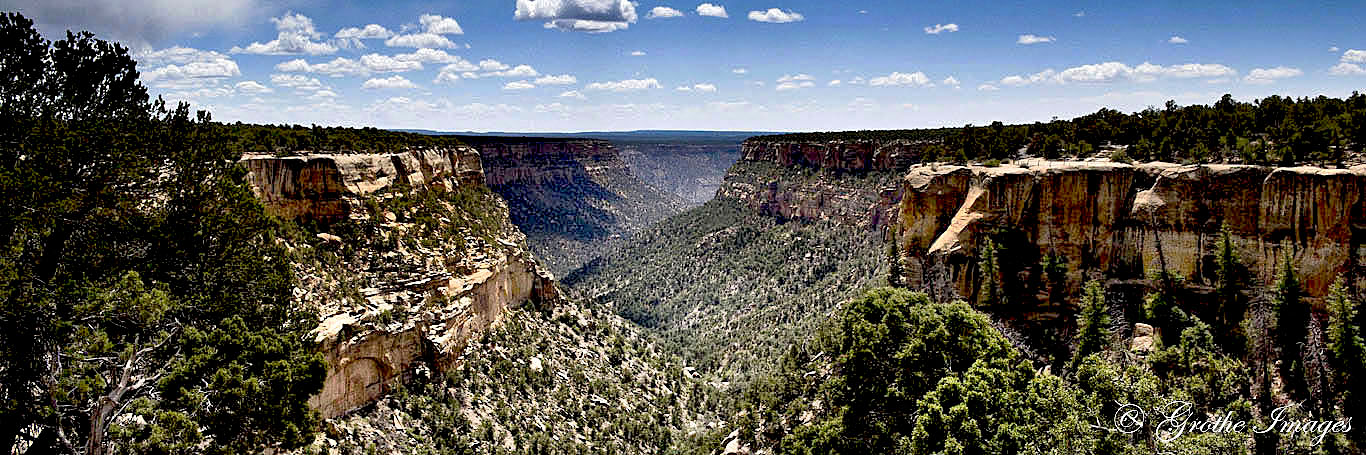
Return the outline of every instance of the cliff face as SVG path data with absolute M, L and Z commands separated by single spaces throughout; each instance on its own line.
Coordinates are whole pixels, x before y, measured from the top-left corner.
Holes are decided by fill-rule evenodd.
M 622 239 L 644 227 L 682 211 L 686 205 L 678 196 L 660 190 L 637 178 L 612 144 L 596 140 L 574 140 L 482 137 L 469 139 L 480 149 L 487 185 L 507 201 L 513 222 L 528 236 L 532 250 L 555 275 L 562 276 L 597 257 Z
M 1008 279 L 1026 282 L 1039 279 L 1038 262 L 1051 251 L 1068 259 L 1069 288 L 1075 291 L 1087 277 L 1141 278 L 1147 270 L 1157 269 L 1164 260 L 1168 269 L 1194 284 L 1211 284 L 1221 226 L 1228 225 L 1236 250 L 1258 284 L 1272 284 L 1276 268 L 1288 252 L 1310 295 L 1322 296 L 1337 275 L 1352 268 L 1360 251 L 1360 233 L 1366 224 L 1366 198 L 1362 198 L 1364 171 L 1309 168 L 1270 168 L 1228 165 L 1190 166 L 1156 163 L 1133 166 L 1118 163 L 1026 161 L 1022 166 L 980 167 L 921 165 L 911 168 L 903 180 L 898 230 L 907 262 L 907 281 L 916 286 L 945 285 L 960 296 L 972 296 L 982 277 L 977 276 L 977 249 L 988 236 L 1003 247 L 1002 268 Z
M 931 143 L 904 140 L 882 141 L 848 141 L 802 142 L 748 140 L 741 147 L 741 160 L 770 162 L 783 166 L 801 166 L 831 170 L 856 171 L 898 171 L 920 161 L 924 150 Z
M 301 303 L 318 309 L 320 316 L 315 338 L 330 367 L 323 391 L 309 402 L 327 418 L 338 416 L 377 400 L 422 363 L 441 370 L 457 362 L 468 340 L 502 321 L 508 311 L 530 302 L 550 305 L 561 299 L 552 278 L 526 251 L 525 238 L 509 220 L 506 204 L 485 190 L 478 152 L 467 148 L 361 155 L 312 155 L 284 158 L 253 156 L 244 158 L 254 189 L 270 211 L 290 219 L 309 218 L 330 223 L 349 219 L 351 225 L 288 244 L 303 260 L 295 267 L 301 283 L 295 293 Z
M 902 189 L 898 184 L 899 170 L 909 166 L 904 163 L 918 156 L 918 145 L 908 142 L 875 143 L 871 142 L 806 144 L 801 143 L 765 142 L 750 140 L 743 144 L 740 158 L 723 179 L 716 197 L 735 199 L 764 214 L 786 219 L 825 220 L 878 232 L 893 224 L 897 214 Z
M 480 183 L 482 173 L 479 153 L 471 148 L 462 147 L 451 149 L 428 149 L 389 154 L 334 154 L 279 157 L 260 155 L 248 155 L 242 160 L 250 172 L 249 178 L 259 198 L 277 215 L 287 219 L 308 218 L 324 221 L 336 221 L 347 217 L 359 197 L 380 191 L 397 184 L 451 188 Z

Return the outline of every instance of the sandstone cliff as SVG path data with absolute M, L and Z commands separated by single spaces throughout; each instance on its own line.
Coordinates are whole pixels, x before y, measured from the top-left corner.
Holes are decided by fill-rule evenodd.
M 244 159 L 254 188 L 269 210 L 287 219 L 307 219 L 322 222 L 316 235 L 289 243 L 291 250 L 301 258 L 296 268 L 301 283 L 295 294 L 303 304 L 319 309 L 320 319 L 315 338 L 330 367 L 323 391 L 309 403 L 329 419 L 377 400 L 421 363 L 441 370 L 458 361 L 467 341 L 503 320 L 507 311 L 527 303 L 550 304 L 561 298 L 550 275 L 526 252 L 525 238 L 508 219 L 506 204 L 485 189 L 480 154 L 469 148 L 410 151 L 390 154 L 312 154 L 296 157 L 249 156 Z
M 1228 225 L 1237 251 L 1259 285 L 1273 283 L 1276 266 L 1289 254 L 1310 295 L 1323 295 L 1336 276 L 1354 267 L 1361 248 L 1358 234 L 1366 224 L 1366 199 L 1362 195 L 1364 171 L 1309 168 L 1271 168 L 1231 165 L 1186 166 L 1163 163 L 1132 165 L 1106 162 L 1056 162 L 1028 160 L 1016 165 L 989 167 L 926 164 L 912 167 L 904 178 L 897 231 L 906 257 L 908 282 L 919 287 L 946 283 L 961 296 L 972 296 L 982 277 L 977 277 L 977 247 L 989 236 L 1004 248 L 1002 272 L 1023 283 L 1039 279 L 1037 263 L 1051 251 L 1068 258 L 1069 288 L 1076 290 L 1087 277 L 1138 278 L 1162 264 L 1194 285 L 1213 282 L 1215 250 L 1222 226 Z
M 554 274 L 562 276 L 597 257 L 621 239 L 655 222 L 681 212 L 687 205 L 678 196 L 659 190 L 636 177 L 611 143 L 597 140 L 500 137 L 462 138 L 480 149 L 486 184 L 508 202 L 512 220 L 529 238 L 532 251 Z

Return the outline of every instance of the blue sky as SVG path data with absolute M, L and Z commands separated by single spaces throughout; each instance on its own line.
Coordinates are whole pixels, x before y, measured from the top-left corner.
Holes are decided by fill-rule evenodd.
M 210 110 L 218 120 L 471 131 L 564 131 L 662 129 L 762 130 L 799 131 L 931 127 L 1068 118 L 1106 107 L 1132 111 L 1174 100 L 1183 104 L 1210 103 L 1226 92 L 1244 100 L 1273 94 L 1345 96 L 1366 85 L 1366 6 L 1358 2 L 1077 2 L 695 1 L 555 0 L 336 2 L 317 0 L 0 0 L 0 10 L 17 10 L 34 19 L 50 39 L 65 29 L 85 29 L 127 43 L 139 57 L 144 81 L 154 93 Z

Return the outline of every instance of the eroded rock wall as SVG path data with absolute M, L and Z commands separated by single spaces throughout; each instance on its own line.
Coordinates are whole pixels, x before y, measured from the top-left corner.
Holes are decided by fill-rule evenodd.
M 1360 234 L 1366 226 L 1366 171 L 1311 168 L 1271 168 L 1231 165 L 1186 166 L 1163 163 L 1132 165 L 1104 162 L 1054 162 L 1035 160 L 998 167 L 970 167 L 926 164 L 911 167 L 903 180 L 897 231 L 907 262 L 907 281 L 916 286 L 946 285 L 963 297 L 971 297 L 981 282 L 977 272 L 978 247 L 988 236 L 1002 246 L 1009 280 L 1027 282 L 1039 280 L 1038 262 L 1051 251 L 1068 258 L 1068 287 L 1075 292 L 1085 280 L 1093 277 L 1138 278 L 1162 265 L 1195 285 L 1213 283 L 1217 243 L 1221 228 L 1227 224 L 1237 252 L 1257 285 L 1274 283 L 1276 268 L 1288 253 L 1310 296 L 1322 296 L 1338 275 L 1354 268 L 1361 251 Z
M 540 140 L 533 138 L 502 138 L 497 140 L 487 138 L 476 144 L 482 155 L 486 184 L 491 186 L 515 184 L 536 185 L 559 181 L 571 181 L 577 178 L 597 178 L 610 176 L 614 173 L 629 173 L 629 167 L 621 158 L 610 142 L 594 140 Z
M 470 338 L 504 320 L 506 313 L 527 303 L 554 304 L 561 298 L 551 275 L 526 251 L 526 237 L 509 221 L 507 205 L 490 193 L 480 193 L 486 202 L 478 213 L 458 213 L 461 209 L 448 201 L 427 200 L 447 224 L 456 219 L 494 219 L 493 228 L 480 224 L 486 232 L 429 230 L 414 219 L 414 213 L 369 213 L 363 202 L 366 197 L 393 198 L 406 192 L 437 188 L 456 190 L 482 187 L 485 179 L 478 151 L 462 148 L 419 150 L 388 154 L 311 154 L 295 157 L 249 156 L 244 158 L 253 188 L 271 212 L 288 219 L 309 219 L 322 222 L 321 226 L 347 219 L 366 227 L 356 239 L 324 232 L 289 247 L 306 256 L 321 249 L 326 257 L 341 257 L 340 262 L 314 261 L 296 266 L 301 283 L 295 293 L 301 304 L 316 308 L 321 318 L 314 338 L 330 366 L 323 390 L 309 404 L 330 419 L 373 402 L 423 364 L 440 370 L 454 365 Z M 354 253 L 336 254 L 349 248 Z

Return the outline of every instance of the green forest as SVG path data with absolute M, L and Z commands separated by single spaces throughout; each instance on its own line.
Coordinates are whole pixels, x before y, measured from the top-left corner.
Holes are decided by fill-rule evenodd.
M 1360 152 L 1366 141 L 1366 95 L 1355 92 L 1347 100 L 1327 97 L 1299 98 L 1272 96 L 1248 102 L 1225 95 L 1211 105 L 1180 106 L 1170 100 L 1161 108 L 1151 107 L 1131 115 L 1107 108 L 1075 119 L 1007 126 L 998 121 L 985 126 L 966 125 L 960 128 L 784 134 L 754 137 L 758 141 L 879 141 L 902 140 L 927 142 L 924 161 L 1011 160 L 1022 150 L 1029 156 L 1050 158 L 1087 157 L 1112 148 L 1111 158 L 1120 161 L 1162 161 L 1192 163 L 1233 163 L 1278 165 L 1342 163 L 1350 151 Z

